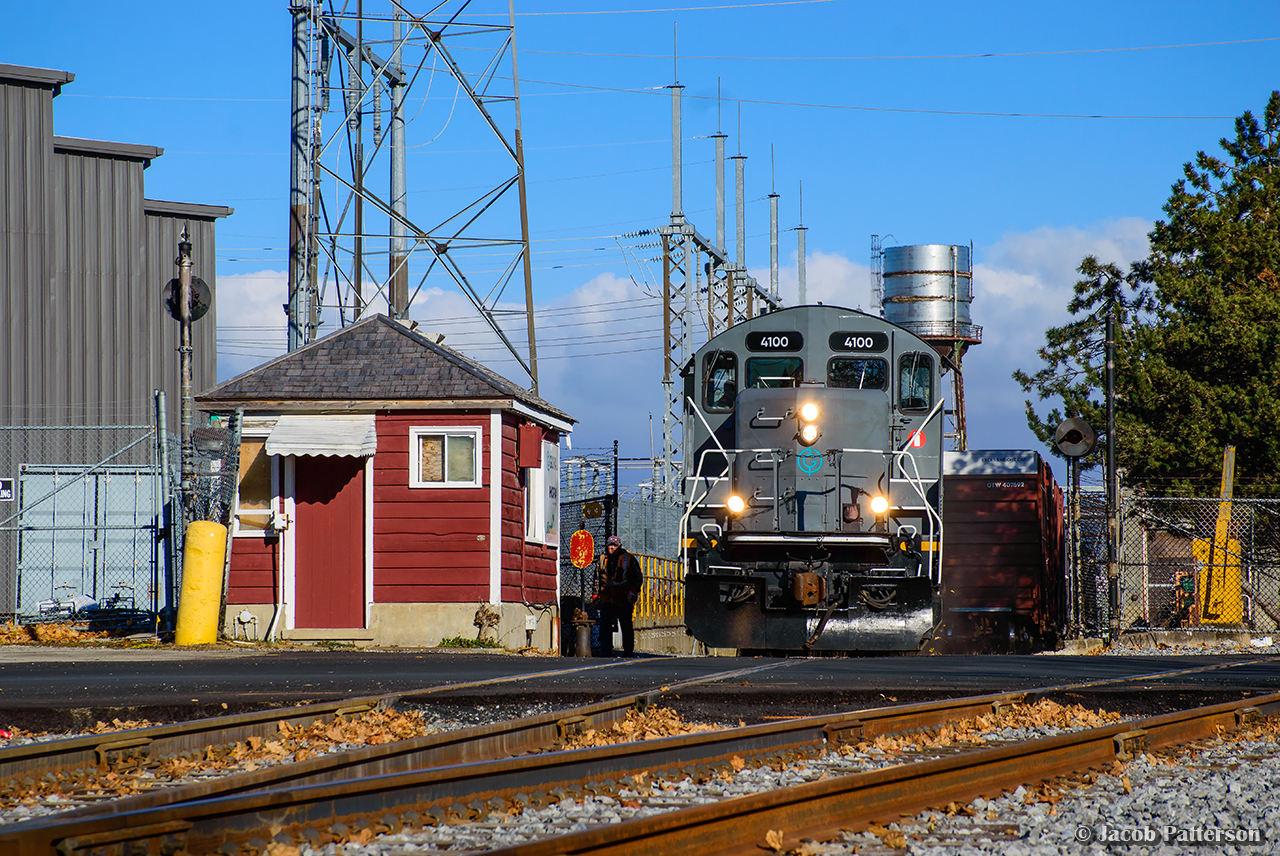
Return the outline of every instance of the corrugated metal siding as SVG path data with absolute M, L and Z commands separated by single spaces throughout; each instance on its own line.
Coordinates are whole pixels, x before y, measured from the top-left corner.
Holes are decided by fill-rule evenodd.
M 0 150 L 0 232 L 6 249 L 0 263 L 0 326 L 9 349 L 0 381 L 0 422 L 14 423 L 25 420 L 30 399 L 42 395 L 41 354 L 35 347 L 46 326 L 40 301 L 31 299 L 46 285 L 45 248 L 50 239 L 49 218 L 53 125 L 51 88 L 0 82 L 0 130 L 3 134 L 3 146 Z
M 943 516 L 945 540 L 942 604 L 944 624 L 959 637 L 982 620 L 997 623 L 997 643 L 1005 644 L 1009 623 L 1043 635 L 1045 640 L 1055 639 L 1062 619 L 1064 577 L 1061 493 L 1046 462 L 1036 459 L 1034 473 L 1023 475 L 945 474 Z
M 51 320 L 43 348 L 46 371 L 43 397 L 51 403 L 81 404 L 97 412 L 74 420 L 95 419 L 102 423 L 146 420 L 149 372 L 135 352 L 147 342 L 141 297 L 145 282 L 143 212 L 143 165 L 138 161 L 55 152 L 53 223 L 62 225 L 56 230 L 50 259 L 54 283 L 45 300 L 46 314 Z
M 178 275 L 177 259 L 179 237 L 186 224 L 192 248 L 193 273 L 205 281 L 216 295 L 216 266 L 215 221 L 147 211 L 145 215 L 146 241 L 145 290 L 139 297 L 139 309 L 149 321 L 145 342 L 148 352 L 137 357 L 151 368 L 145 394 L 149 397 L 153 388 L 166 391 L 169 430 L 176 433 L 180 427 L 180 396 L 181 382 L 178 349 L 180 326 L 168 313 L 161 298 L 163 287 Z M 216 300 L 215 305 L 202 319 L 193 323 L 192 334 L 193 358 L 193 389 L 197 394 L 217 383 L 216 326 Z
M 81 151 L 66 141 L 54 151 L 52 88 L 0 81 L 0 233 L 5 244 L 0 256 L 0 329 L 7 351 L 0 373 L 0 424 L 144 424 L 152 421 L 152 390 L 159 388 L 168 394 L 170 430 L 178 431 L 180 406 L 178 324 L 165 312 L 160 291 L 176 273 L 177 241 L 183 225 L 189 223 L 195 273 L 216 289 L 215 219 L 183 213 L 145 211 L 143 161 L 127 153 L 111 155 L 111 143 Z M 198 392 L 216 384 L 216 314 L 212 310 L 193 327 L 193 389 Z

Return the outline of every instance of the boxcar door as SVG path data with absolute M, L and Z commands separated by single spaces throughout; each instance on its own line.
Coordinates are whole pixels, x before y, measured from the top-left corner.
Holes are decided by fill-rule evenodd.
M 364 457 L 298 456 L 296 460 L 295 477 L 296 524 L 295 597 L 294 627 L 299 628 L 359 628 L 364 626 Z

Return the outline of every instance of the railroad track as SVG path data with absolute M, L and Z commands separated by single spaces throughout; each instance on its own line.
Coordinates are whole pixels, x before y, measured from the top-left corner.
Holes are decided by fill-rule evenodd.
M 931 728 L 1007 708 L 1037 694 L 1014 693 L 859 711 L 595 749 L 504 757 L 554 746 L 572 732 L 621 718 L 631 708 L 653 702 L 659 690 L 560 712 L 478 728 L 374 747 L 131 798 L 0 829 L 0 854 L 172 853 L 180 848 L 190 854 L 262 852 L 270 841 L 321 844 L 363 828 L 388 831 L 427 824 L 458 822 L 586 791 L 607 794 L 646 774 L 699 777 L 743 763 L 783 763 L 817 755 L 829 746 Z M 732 852 L 734 847 L 753 849 L 769 829 L 810 829 L 813 838 L 834 824 L 847 829 L 906 810 L 979 795 L 1108 761 L 1146 739 L 1153 748 L 1187 740 L 1280 711 L 1279 695 L 1116 726 L 1035 741 L 1025 756 L 1016 746 L 984 750 L 866 773 L 609 826 L 518 848 L 513 853 L 633 852 L 651 846 L 653 835 L 672 835 L 669 852 Z M 784 662 L 709 676 L 666 689 L 778 667 Z M 1131 681 L 1231 666 L 1239 663 L 1131 677 Z M 750 817 L 730 810 L 741 805 Z
M 47 775 L 57 775 L 85 767 L 111 767 L 138 761 L 202 752 L 207 747 L 232 744 L 252 738 L 266 739 L 277 735 L 281 721 L 293 728 L 388 708 L 402 702 L 425 701 L 433 694 L 482 687 L 519 680 L 571 674 L 623 664 L 607 663 L 531 674 L 427 687 L 399 693 L 259 711 L 186 722 L 27 744 L 0 749 L 0 782 L 29 777 L 37 780 Z M 435 751 L 433 763 L 452 763 L 494 756 L 483 735 L 471 733 L 473 747 L 454 757 L 441 748 Z M 538 741 L 544 739 L 536 732 L 541 724 L 531 720 L 520 725 L 511 722 L 512 733 L 496 730 L 492 736 L 507 740 L 513 749 L 524 740 Z M 587 705 L 575 714 L 604 722 L 625 714 L 626 702 L 622 703 L 620 713 L 610 714 L 618 705 Z M 512 736 L 533 728 L 535 733 Z

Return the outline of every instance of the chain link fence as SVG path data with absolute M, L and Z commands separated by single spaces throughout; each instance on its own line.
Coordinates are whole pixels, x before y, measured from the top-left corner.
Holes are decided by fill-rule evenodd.
M 1280 500 L 1237 500 L 1225 502 L 1215 498 L 1125 497 L 1120 506 L 1119 625 L 1121 632 L 1159 629 L 1228 632 L 1250 631 L 1277 632 L 1280 614 Z M 1073 577 L 1073 622 L 1081 636 L 1106 636 L 1112 616 L 1107 584 L 1106 508 L 1101 495 L 1084 493 L 1081 499 L 1076 571 Z
M 1110 619 L 1107 567 L 1107 517 L 1105 496 L 1099 492 L 1082 492 L 1077 496 L 1078 514 L 1072 530 L 1068 532 L 1068 550 L 1074 550 L 1074 561 L 1068 561 L 1068 567 L 1073 569 L 1069 582 L 1070 624 L 1068 635 L 1078 637 L 1100 637 L 1109 633 Z
M 0 425 L 0 619 L 28 624 L 69 622 L 87 629 L 122 634 L 171 629 L 181 578 L 181 534 L 187 521 L 201 518 L 228 524 L 233 511 L 238 461 L 238 416 L 216 418 L 194 431 L 190 485 L 184 495 L 181 484 L 182 458 L 180 437 L 149 424 L 57 425 Z
M 595 578 L 594 558 L 604 550 L 606 537 L 616 533 L 616 496 L 588 497 L 561 503 L 560 585 L 562 598 L 568 597 L 589 599 L 594 594 Z M 572 560 L 571 539 L 576 531 L 586 531 L 592 536 L 592 561 L 583 568 L 574 567 Z
M 0 426 L 0 611 L 6 619 L 30 623 L 73 619 L 87 621 L 91 630 L 155 630 L 158 613 L 173 602 L 170 577 L 164 573 L 165 507 L 169 494 L 162 475 L 161 448 L 154 425 Z
M 679 558 L 679 526 L 683 508 L 652 501 L 624 499 L 619 501 L 619 520 L 618 533 L 625 546 L 634 553 L 674 560 Z

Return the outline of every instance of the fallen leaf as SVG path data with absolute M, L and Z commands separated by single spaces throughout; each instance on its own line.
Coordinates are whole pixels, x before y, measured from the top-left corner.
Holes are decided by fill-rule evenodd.
M 900 831 L 895 830 L 891 830 L 886 827 L 873 824 L 868 827 L 867 831 L 872 834 L 881 839 L 885 846 L 897 849 L 905 848 L 906 844 L 905 834 Z
M 783 848 L 783 830 L 768 830 L 765 836 L 765 843 L 767 848 L 777 852 L 781 852 Z

